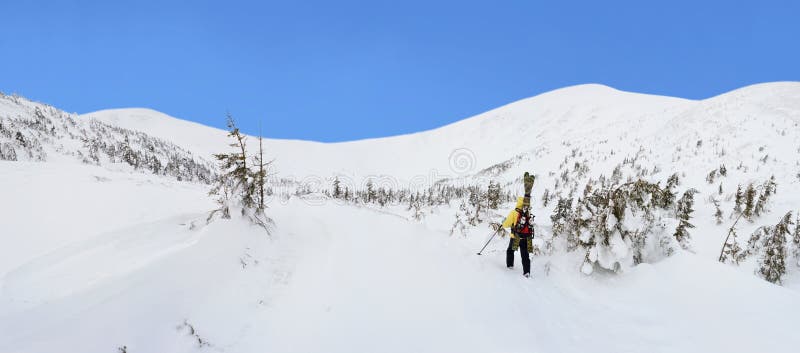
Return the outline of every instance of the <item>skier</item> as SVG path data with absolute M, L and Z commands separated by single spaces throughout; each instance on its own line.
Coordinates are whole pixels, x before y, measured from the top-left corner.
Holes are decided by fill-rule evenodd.
M 503 222 L 491 224 L 495 231 L 501 231 L 505 234 L 504 228 L 510 228 L 511 232 L 510 240 L 506 255 L 506 264 L 509 269 L 513 269 L 514 263 L 514 252 L 519 248 L 521 256 L 523 268 L 523 275 L 530 278 L 530 260 L 529 255 L 533 250 L 532 240 L 534 235 L 533 228 L 533 217 L 530 212 L 530 191 L 534 182 L 534 177 L 526 172 L 524 176 L 524 180 L 525 192 L 524 197 L 518 197 L 515 209 L 510 212 Z

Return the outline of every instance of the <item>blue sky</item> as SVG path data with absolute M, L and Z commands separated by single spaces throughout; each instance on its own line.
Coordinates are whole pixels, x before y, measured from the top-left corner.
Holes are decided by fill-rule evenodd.
M 776 0 L 750 1 L 415 1 L 157 1 L 74 1 L 18 1 L 3 3 L 0 17 L 5 31 L 0 37 L 0 91 L 19 94 L 73 112 L 83 113 L 106 108 L 149 107 L 177 117 L 223 128 L 226 110 L 232 112 L 245 132 L 257 134 L 259 121 L 263 121 L 263 134 L 267 137 L 338 141 L 409 133 L 441 126 L 525 97 L 573 84 L 600 83 L 624 90 L 702 99 L 753 83 L 800 79 L 800 1 Z

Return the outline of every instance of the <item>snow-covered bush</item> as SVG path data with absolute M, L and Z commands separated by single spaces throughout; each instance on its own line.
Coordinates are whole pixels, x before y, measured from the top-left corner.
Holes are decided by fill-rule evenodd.
M 568 253 L 579 249 L 583 254 L 583 264 L 580 269 L 588 275 L 597 269 L 616 271 L 645 262 L 652 263 L 671 255 L 678 249 L 689 247 L 692 212 L 695 190 L 689 188 L 676 203 L 676 188 L 681 183 L 677 174 L 671 175 L 664 186 L 641 179 L 628 178 L 626 183 L 615 182 L 623 179 L 622 167 L 616 166 L 609 180 L 602 176 L 596 181 L 589 180 L 585 186 L 581 197 L 573 199 L 574 191 L 570 191 L 570 197 L 559 196 L 551 217 L 553 237 L 560 238 Z M 651 167 L 639 167 L 640 172 L 635 175 L 647 175 Z M 636 157 L 622 165 L 636 164 Z
M 555 235 L 566 235 L 568 248 L 581 248 L 585 253 L 582 271 L 588 275 L 596 268 L 616 271 L 644 262 L 654 262 L 673 253 L 677 246 L 686 247 L 689 237 L 687 228 L 691 228 L 690 220 L 693 190 L 687 191 L 681 201 L 678 219 L 674 205 L 675 194 L 672 190 L 678 183 L 677 175 L 672 175 L 664 189 L 658 185 L 641 179 L 620 185 L 601 186 L 593 191 L 588 186 L 583 198 L 577 200 L 574 211 L 568 211 L 569 200 L 561 199 L 552 217 Z M 675 233 L 669 233 L 666 229 L 677 225 Z M 577 246 L 568 245 L 574 242 Z

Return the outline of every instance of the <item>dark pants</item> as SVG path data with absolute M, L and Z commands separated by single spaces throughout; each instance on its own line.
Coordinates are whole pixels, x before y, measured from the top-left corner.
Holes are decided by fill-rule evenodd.
M 531 240 L 530 238 L 521 238 L 519 241 L 519 248 L 522 260 L 523 269 L 523 273 L 526 274 L 530 273 L 530 261 L 528 247 Z M 514 241 L 513 237 L 510 241 L 507 251 L 506 261 L 508 267 L 513 267 L 514 263 Z

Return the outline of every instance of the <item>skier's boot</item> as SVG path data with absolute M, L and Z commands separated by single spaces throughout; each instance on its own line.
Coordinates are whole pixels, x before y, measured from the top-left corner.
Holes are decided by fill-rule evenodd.
M 522 275 L 525 276 L 523 277 L 530 278 L 531 276 L 531 274 L 530 273 L 526 273 Z

